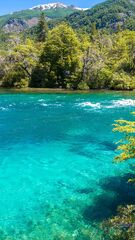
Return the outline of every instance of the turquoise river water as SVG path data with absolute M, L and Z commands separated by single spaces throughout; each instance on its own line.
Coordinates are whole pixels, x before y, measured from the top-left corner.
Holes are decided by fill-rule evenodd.
M 118 205 L 121 204 L 133 203 L 135 196 L 132 186 L 126 183 L 129 176 L 133 172 L 132 165 L 132 161 L 120 164 L 114 164 L 112 159 L 116 156 L 115 147 L 115 142 L 120 138 L 119 134 L 112 132 L 112 125 L 115 119 L 134 119 L 130 113 L 135 110 L 135 94 L 127 93 L 104 92 L 78 93 L 72 93 L 68 94 L 64 93 L 1 93 L 0 96 L 0 239 L 35 240 L 102 240 L 101 236 L 100 223 L 107 218 L 115 214 Z

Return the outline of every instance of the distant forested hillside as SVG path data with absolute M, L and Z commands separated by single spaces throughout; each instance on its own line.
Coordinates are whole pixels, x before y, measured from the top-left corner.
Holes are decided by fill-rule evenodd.
M 84 11 L 79 10 L 72 6 L 68 6 L 65 8 L 60 7 L 42 10 L 45 14 L 47 21 L 51 20 L 50 26 L 56 26 L 60 22 L 64 20 L 68 23 L 75 29 L 82 29 L 85 31 L 90 32 L 93 27 L 93 23 L 95 24 L 97 29 L 106 29 L 110 31 L 116 31 L 120 29 L 124 29 L 135 30 L 135 0 L 108 0 L 100 4 L 99 4 L 92 8 Z M 20 32 L 24 30 L 32 27 L 36 25 L 41 12 L 41 8 L 39 8 L 24 10 L 5 15 L 0 17 L 0 28 L 3 28 L 7 32 Z
M 0 16 L 0 27 L 4 26 L 9 20 L 16 19 L 28 20 L 36 17 L 37 19 L 40 16 L 41 12 L 40 10 L 28 10 L 30 9 L 16 12 L 12 13 L 14 14 L 9 14 L 2 16 Z M 76 11 L 75 10 L 71 8 L 64 9 L 58 8 L 59 9 L 54 9 L 46 10 L 44 11 L 46 15 L 47 18 L 54 19 L 59 18 L 59 19 L 67 16 L 68 15 L 69 15 Z
M 119 28 L 126 29 L 135 30 L 135 0 L 109 0 L 93 7 L 93 8 L 83 12 L 76 12 L 72 14 L 66 18 L 68 22 L 69 23 L 70 23 L 72 27 L 77 28 L 82 28 L 90 32 L 90 31 L 92 27 L 92 23 L 95 23 L 97 28 L 100 29 L 107 29 L 116 30 Z

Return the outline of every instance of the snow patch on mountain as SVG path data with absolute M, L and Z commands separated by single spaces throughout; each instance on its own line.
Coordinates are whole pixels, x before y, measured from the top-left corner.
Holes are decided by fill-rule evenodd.
M 45 10 L 56 9 L 60 8 L 65 9 L 72 8 L 70 9 L 81 10 L 88 10 L 86 8 L 82 8 L 76 7 L 72 5 L 69 6 L 65 4 L 58 2 L 55 3 L 43 4 L 35 6 L 29 9 L 32 10 L 39 10 L 37 9 L 41 10 Z

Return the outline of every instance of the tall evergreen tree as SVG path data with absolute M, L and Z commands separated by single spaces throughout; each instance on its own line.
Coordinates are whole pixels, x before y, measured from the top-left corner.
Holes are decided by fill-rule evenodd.
M 96 23 L 94 21 L 91 26 L 91 35 L 94 36 L 97 34 L 97 30 Z
M 43 11 L 40 16 L 37 28 L 37 40 L 40 42 L 44 42 L 46 40 L 48 33 L 48 26 L 46 20 L 45 19 L 45 15 Z

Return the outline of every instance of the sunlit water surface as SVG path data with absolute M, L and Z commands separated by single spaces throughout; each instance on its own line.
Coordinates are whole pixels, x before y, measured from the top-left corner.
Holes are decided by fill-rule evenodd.
M 2 240 L 9 235 L 11 239 L 48 240 L 75 240 L 100 239 L 100 223 L 107 218 L 114 214 L 118 205 L 132 202 L 135 197 L 132 187 L 126 184 L 128 177 L 128 173 L 132 173 L 132 166 L 130 161 L 122 164 L 115 164 L 112 162 L 115 155 L 115 142 L 121 137 L 117 134 L 112 132 L 112 125 L 115 119 L 132 119 L 130 112 L 135 110 L 135 94 L 112 93 L 62 94 L 19 94 L 1 93 L 0 96 L 0 224 L 1 228 L 0 235 Z

